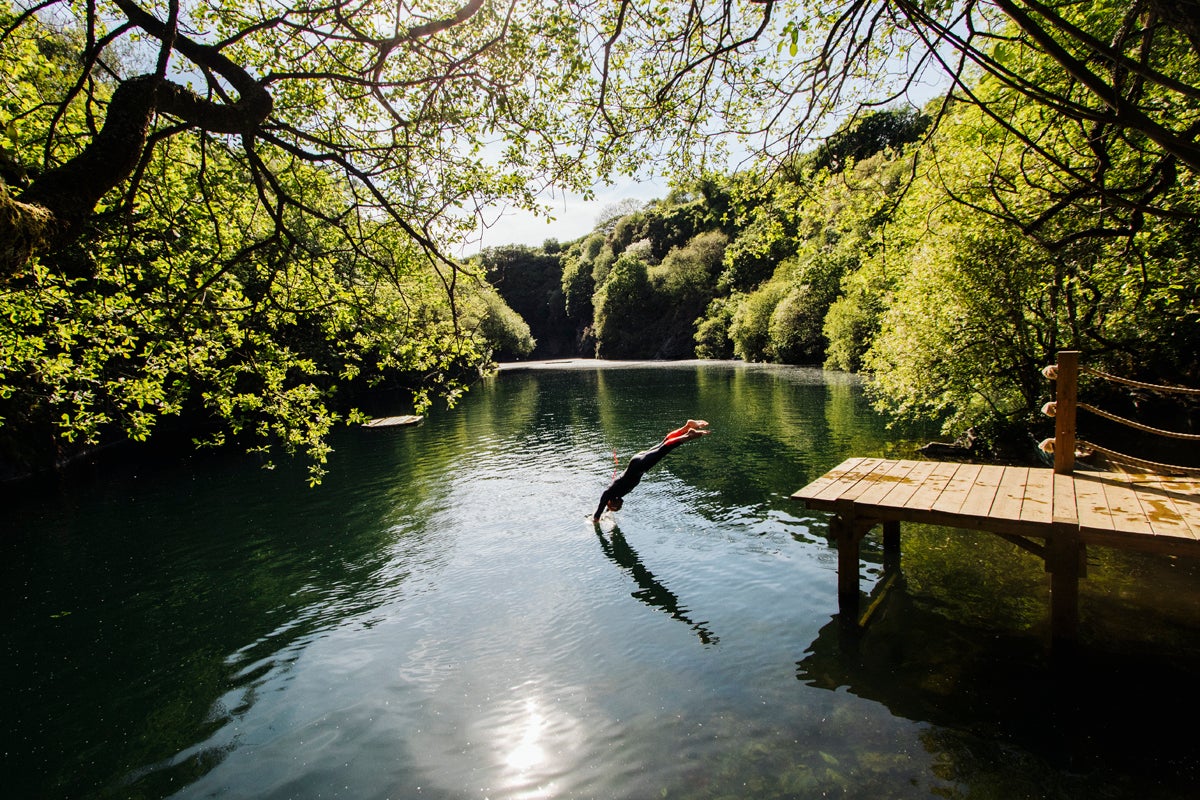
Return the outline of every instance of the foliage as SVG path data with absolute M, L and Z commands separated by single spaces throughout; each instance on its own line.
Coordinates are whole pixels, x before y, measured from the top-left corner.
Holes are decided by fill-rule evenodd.
M 592 316 L 592 299 L 595 289 L 595 285 L 592 274 L 593 261 L 604 244 L 604 236 L 599 233 L 593 233 L 575 246 L 568 248 L 561 259 L 562 269 L 561 289 L 563 293 L 565 312 L 570 320 L 583 327 L 591 324 Z
M 667 296 L 671 297 L 674 305 L 691 307 L 699 303 L 702 307 L 712 297 L 728 239 L 720 230 L 714 230 L 699 234 L 689 240 L 684 246 L 672 248 L 657 267 L 650 270 L 651 278 Z
M 602 263 L 616 250 L 622 252 L 614 264 L 636 265 L 637 274 L 645 273 L 645 286 L 637 291 L 629 291 L 630 272 L 616 273 L 616 266 L 600 279 L 594 267 L 596 321 L 594 332 L 597 351 L 609 357 L 679 358 L 693 355 L 696 322 L 713 296 L 728 237 L 718 229 L 692 234 L 708 218 L 706 205 L 684 192 L 674 192 L 670 198 L 652 203 L 643 210 L 619 219 L 598 251 L 597 260 Z M 585 251 L 597 252 L 595 234 L 585 240 L 578 263 L 570 257 L 564 261 L 564 282 L 570 274 L 573 285 L 581 285 Z M 637 338 L 630 338 L 626 331 L 633 314 L 639 318 Z M 620 304 L 637 303 L 633 308 L 620 308 Z M 615 281 L 619 282 L 613 291 L 605 291 Z M 614 325 L 614 318 L 625 321 Z
M 847 274 L 843 282 L 843 292 L 830 306 L 826 314 L 822 331 L 827 343 L 825 367 L 856 372 L 862 368 L 864 355 L 876 336 L 881 323 L 881 317 L 893 287 L 883 270 L 884 259 L 874 257 L 858 270 Z
M 478 329 L 485 340 L 495 344 L 494 357 L 499 360 L 510 360 L 528 356 L 534 351 L 536 343 L 524 318 L 514 310 L 492 288 L 484 288 L 480 294 L 484 306 L 478 323 Z
M 137 168 L 138 205 L 131 214 L 118 195 L 98 206 L 101 214 L 87 223 L 88 235 L 28 262 L 0 293 L 0 455 L 9 474 L 53 465 L 85 449 L 120 437 L 145 441 L 165 418 L 180 417 L 207 443 L 238 441 L 255 450 L 306 453 L 314 483 L 323 473 L 332 425 L 359 417 L 341 398 L 374 386 L 399 384 L 408 388 L 417 411 L 439 396 L 451 401 L 492 350 L 487 336 L 504 337 L 514 349 L 522 346 L 521 327 L 487 290 L 439 271 L 404 229 L 363 215 L 351 229 L 342 223 L 360 201 L 334 174 L 278 151 L 272 158 L 273 191 L 290 202 L 272 207 L 254 190 L 256 172 L 222 139 L 203 135 L 160 139 Z M 87 104 L 77 97 L 55 121 L 53 105 L 41 101 L 70 93 L 63 79 L 79 52 L 73 28 L 62 34 L 28 23 L 10 29 L 0 50 L 6 68 L 2 109 L 10 116 L 5 181 L 20 186 L 47 144 L 46 130 L 55 130 L 56 152 L 89 135 Z
M 824 353 L 823 343 L 821 339 L 825 306 L 815 301 L 816 291 L 807 283 L 793 286 L 780 300 L 771 313 L 768 324 L 769 352 L 774 360 L 785 363 L 804 364 L 820 363 Z
M 720 280 L 721 289 L 726 292 L 747 292 L 771 277 L 777 265 L 792 252 L 800 223 L 797 211 L 802 195 L 802 187 L 789 181 L 762 181 L 762 176 L 753 173 L 738 177 L 732 188 L 732 212 L 737 233 L 725 254 L 725 267 Z
M 502 299 L 528 326 L 531 334 L 540 345 L 522 353 L 516 350 L 503 351 L 506 356 L 529 355 L 548 357 L 563 355 L 557 344 L 567 338 L 570 325 L 566 315 L 565 296 L 562 284 L 561 255 L 530 247 L 514 245 L 487 249 L 479 256 L 485 278 L 497 291 Z
M 639 357 L 645 344 L 645 328 L 654 315 L 647 314 L 647 309 L 656 306 L 646 264 L 639 259 L 624 256 L 617 259 L 608 278 L 596 293 L 595 308 L 595 333 L 597 344 L 597 356 L 608 358 Z
M 597 233 L 607 235 L 611 234 L 614 228 L 619 221 L 642 210 L 644 206 L 644 202 L 635 198 L 625 198 L 619 201 L 609 204 L 602 208 L 597 216 L 593 230 Z
M 478 341 L 450 314 L 442 287 L 419 252 L 386 227 L 376 226 L 369 251 L 351 251 L 334 229 L 308 229 L 305 239 L 247 251 L 240 246 L 263 220 L 254 197 L 233 191 L 242 177 L 217 147 L 197 154 L 180 141 L 162 147 L 162 157 L 147 165 L 145 180 L 154 182 L 158 213 L 116 230 L 105 230 L 77 258 L 89 264 L 90 277 L 74 277 L 49 257 L 0 299 L 7 313 L 0 318 L 5 432 L 11 454 L 26 462 L 49 456 L 21 453 L 19 443 L 31 431 L 50 432 L 64 444 L 48 457 L 66 457 L 78 446 L 99 444 L 113 429 L 134 440 L 145 440 L 164 415 L 211 419 L 209 443 L 238 439 L 259 450 L 276 446 L 308 454 L 313 480 L 319 480 L 329 451 L 325 439 L 332 425 L 347 417 L 329 404 L 338 388 L 377 384 L 409 373 L 418 410 L 430 401 L 430 389 L 453 395 L 459 388 L 453 364 L 468 365 L 482 356 Z M 186 165 L 201 157 L 208 163 L 201 204 L 195 202 Z M 328 190 L 318 174 L 297 172 L 309 185 L 292 188 L 298 195 L 311 192 L 314 202 Z M 456 289 L 454 295 L 465 305 L 471 297 Z
M 880 111 L 853 118 L 820 144 L 808 159 L 803 160 L 804 166 L 812 173 L 824 171 L 835 174 L 855 163 L 866 159 L 886 149 L 900 149 L 905 145 L 919 141 L 932 122 L 929 116 L 911 108 L 898 108 Z
M 694 336 L 696 357 L 707 359 L 728 359 L 734 357 L 733 342 L 730 335 L 734 309 L 739 299 L 736 294 L 727 298 L 717 297 L 710 301 L 701 319 L 698 320 Z
M 1064 206 L 1059 192 L 1074 180 L 1060 165 L 1068 152 L 1078 171 L 1105 169 L 1113 186 L 1129 182 L 1146 163 L 1118 141 L 1109 141 L 1102 155 L 1086 146 L 1089 132 L 1070 125 L 1052 125 L 1042 109 L 986 79 L 978 88 L 997 106 L 1006 98 L 1012 110 L 1002 125 L 975 105 L 959 104 L 944 121 L 926 163 L 907 195 L 888 254 L 895 283 L 880 332 L 863 360 L 874 376 L 879 405 L 898 413 L 943 418 L 951 428 L 985 420 L 1001 427 L 1030 420 L 1048 391 L 1039 371 L 1059 349 L 1082 349 L 1093 364 L 1106 364 L 1126 375 L 1195 375 L 1196 359 L 1182 354 L 1175 342 L 1193 340 L 1197 313 L 1195 260 L 1186 265 L 1178 256 L 1195 250 L 1197 204 L 1196 184 L 1164 186 L 1157 203 L 1175 210 L 1172 215 L 1141 215 L 1135 226 L 1128 209 L 1084 191 Z M 1024 138 L 1036 127 L 1042 128 L 1037 153 L 1025 146 Z
M 1028 415 L 1042 389 L 1035 368 L 1060 346 L 1078 347 L 1125 371 L 1196 376 L 1200 28 L 1186 7 L 1161 0 L 923 4 L 854 0 L 836 8 L 791 2 L 606 3 L 481 0 L 270 5 L 89 0 L 72 4 L 0 0 L 0 434 L 13 452 L 40 436 L 68 457 L 70 441 L 101 442 L 114 431 L 144 439 L 164 415 L 203 416 L 213 434 L 308 451 L 318 478 L 329 427 L 345 414 L 345 392 L 400 381 L 419 407 L 442 393 L 451 399 L 499 348 L 516 356 L 534 337 L 542 350 L 592 341 L 607 356 L 674 354 L 683 346 L 755 359 L 814 360 L 873 371 L 878 403 L 901 413 L 1012 420 Z M 608 208 L 585 241 L 483 256 L 479 268 L 445 256 L 494 204 L 537 209 L 535 188 L 553 185 L 586 194 L 597 180 L 639 170 L 662 155 L 684 180 L 662 201 Z M 947 95 L 921 112 L 891 103 L 936 68 L 950 80 Z M 721 176 L 722 136 L 736 130 L 765 161 L 738 175 Z M 804 149 L 835 120 L 849 120 L 807 155 Z
M 791 288 L 783 281 L 772 281 L 765 284 L 744 298 L 733 313 L 729 332 L 735 355 L 745 361 L 774 361 L 775 354 L 770 333 L 770 322 L 777 306 Z

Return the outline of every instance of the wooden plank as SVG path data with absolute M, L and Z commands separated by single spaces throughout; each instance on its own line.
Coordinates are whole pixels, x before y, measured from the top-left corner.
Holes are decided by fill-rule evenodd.
M 1101 482 L 1109 512 L 1112 518 L 1114 530 L 1149 535 L 1153 532 L 1137 498 L 1126 477 L 1118 473 L 1107 475 Z
M 363 427 L 373 428 L 392 427 L 411 425 L 421 422 L 425 417 L 417 415 L 407 415 L 405 416 L 395 416 L 379 418 L 375 418 L 363 423 Z
M 1196 538 L 1200 539 L 1200 482 L 1192 479 L 1175 479 L 1170 484 L 1169 495 L 1181 517 L 1188 525 L 1189 529 Z
M 884 498 L 883 503 L 890 508 L 903 508 L 907 502 L 931 474 L 936 463 L 927 461 L 916 462 L 906 480 L 902 481 L 891 488 Z
M 1094 473 L 1082 473 L 1077 471 L 1073 473 L 1077 515 L 1081 529 L 1092 529 L 1102 531 L 1113 531 L 1113 522 L 1107 508 L 1107 503 L 1099 477 Z
M 1076 499 L 1075 476 L 1071 474 L 1055 474 L 1053 476 L 1053 500 L 1052 521 L 1056 524 L 1072 526 L 1078 526 L 1079 522 Z
M 841 474 L 837 479 L 811 497 L 812 500 L 827 501 L 840 500 L 844 493 L 851 489 L 882 463 L 883 459 L 873 458 L 866 458 Z
M 1018 467 L 1005 467 L 1001 476 L 999 486 L 989 512 L 990 517 L 998 519 L 1020 519 L 1028 468 Z
M 844 501 L 851 500 L 857 503 L 861 503 L 864 496 L 872 498 L 884 491 L 883 487 L 889 486 L 891 481 L 897 480 L 901 476 L 907 473 L 908 469 L 907 462 L 898 460 L 882 460 L 879 464 L 859 481 L 853 488 L 853 492 L 849 494 L 844 493 L 840 499 Z
M 910 479 L 909 475 L 919 462 L 911 460 L 894 461 L 886 471 L 873 473 L 868 479 L 873 484 L 855 498 L 855 503 L 872 505 L 880 504 L 884 497 L 897 485 Z
M 1004 472 L 1003 467 L 995 465 L 985 465 L 981 469 L 960 509 L 961 514 L 978 517 L 987 517 L 1000 484 Z
M 944 491 L 957 471 L 960 465 L 947 462 L 941 463 L 935 463 L 933 470 L 925 481 L 905 504 L 905 508 L 924 510 L 930 510 Z
M 1155 535 L 1176 537 L 1193 540 L 1200 539 L 1200 513 L 1190 514 L 1190 505 L 1200 512 L 1200 503 L 1195 499 L 1190 499 L 1173 490 L 1179 483 L 1158 476 L 1148 475 L 1130 476 L 1130 482 L 1150 526 Z
M 953 477 L 932 506 L 931 510 L 938 513 L 954 514 L 958 513 L 977 478 L 983 466 L 978 464 L 962 464 L 956 470 Z
M 1052 523 L 1053 519 L 1053 470 L 1030 468 L 1027 472 L 1024 495 L 1020 512 L 1020 520 L 1040 525 Z
M 825 489 L 841 480 L 844 475 L 867 459 L 861 457 L 847 459 L 841 464 L 791 495 L 792 499 L 806 500 L 817 496 Z

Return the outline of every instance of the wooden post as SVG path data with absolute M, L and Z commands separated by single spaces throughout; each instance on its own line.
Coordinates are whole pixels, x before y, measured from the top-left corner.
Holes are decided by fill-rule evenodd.
M 1054 461 L 1054 472 L 1058 474 L 1072 474 L 1074 465 L 1076 434 L 1076 411 L 1079 362 L 1080 351 L 1060 351 L 1057 356 Z
M 1046 541 L 1046 568 L 1050 572 L 1051 594 L 1051 635 L 1053 641 L 1070 642 L 1076 638 L 1079 615 L 1079 582 L 1084 561 L 1084 548 L 1076 532 L 1060 528 Z
M 883 539 L 883 559 L 885 571 L 897 568 L 900 563 L 900 524 L 898 520 L 889 520 L 882 523 Z
M 844 618 L 852 619 L 857 622 L 859 603 L 859 565 L 861 533 L 853 517 L 837 514 L 831 522 L 831 527 L 836 539 L 838 551 L 838 597 L 839 611 Z

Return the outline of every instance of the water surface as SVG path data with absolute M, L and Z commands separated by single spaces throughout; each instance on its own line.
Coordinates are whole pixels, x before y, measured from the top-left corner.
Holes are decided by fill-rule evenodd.
M 301 464 L 268 471 L 237 454 L 104 468 L 7 490 L 2 575 L 5 782 L 8 796 L 36 798 L 356 798 L 1193 797 L 1200 756 L 1173 723 L 1190 724 L 1200 709 L 1193 679 L 1200 662 L 1200 571 L 1194 563 L 1092 550 L 1082 594 L 1082 651 L 1074 662 L 1052 658 L 1047 646 L 1048 581 L 1037 558 L 996 537 L 924 526 L 905 527 L 902 565 L 866 630 L 852 634 L 837 618 L 835 557 L 826 516 L 804 510 L 787 496 L 850 455 L 909 457 L 913 443 L 870 411 L 854 378 L 799 368 L 708 365 L 505 372 L 414 428 L 340 432 L 325 484 L 308 490 Z M 615 467 L 689 417 L 707 418 L 715 433 L 672 452 L 598 529 L 589 518 Z M 864 546 L 863 588 L 878 593 L 885 581 L 874 535 Z

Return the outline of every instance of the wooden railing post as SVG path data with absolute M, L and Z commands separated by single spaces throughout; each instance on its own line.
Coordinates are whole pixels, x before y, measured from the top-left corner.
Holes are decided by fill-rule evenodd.
M 1054 472 L 1058 474 L 1071 474 L 1074 466 L 1076 435 L 1076 415 L 1077 389 L 1080 351 L 1059 351 L 1057 355 L 1054 460 Z

